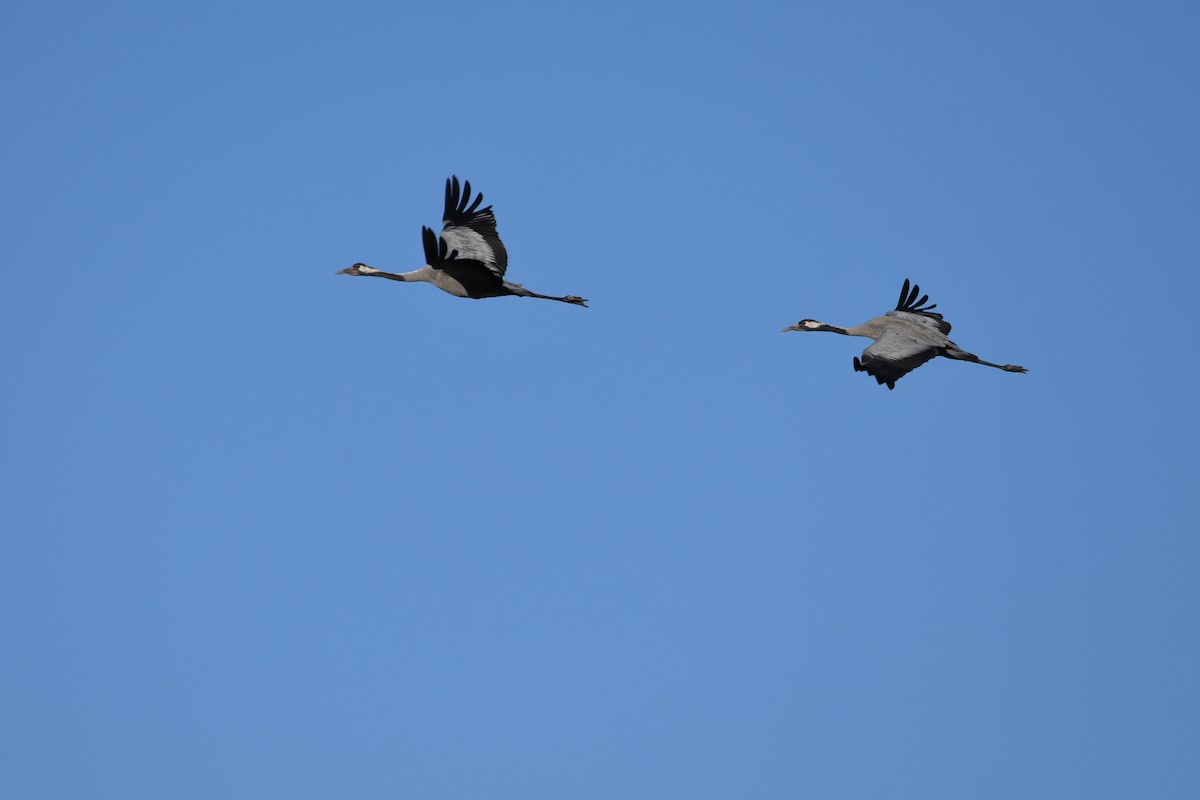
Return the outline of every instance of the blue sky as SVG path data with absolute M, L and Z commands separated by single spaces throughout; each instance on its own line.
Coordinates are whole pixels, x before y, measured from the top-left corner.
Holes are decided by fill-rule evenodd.
M 1194 798 L 1200 790 L 1196 377 L 1188 356 L 1198 279 L 1200 13 L 1187 3 L 462 4 L 10 3 L 0 14 L 5 373 L 0 546 L 0 794 L 25 798 L 665 798 Z M 356 260 L 397 272 L 421 266 L 420 225 L 440 225 L 443 180 L 465 177 L 494 204 L 513 279 L 540 293 L 588 296 L 591 309 L 526 299 L 459 300 L 429 287 L 333 276 Z M 778 332 L 805 316 L 851 326 L 890 309 L 904 277 L 916 279 L 953 324 L 955 341 L 986 359 L 1028 366 L 1025 376 L 937 359 L 887 391 L 850 366 L 866 340 Z

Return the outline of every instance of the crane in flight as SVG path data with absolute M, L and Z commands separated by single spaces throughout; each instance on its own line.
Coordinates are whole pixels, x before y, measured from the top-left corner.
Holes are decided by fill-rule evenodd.
M 886 384 L 890 391 L 901 377 L 937 356 L 976 363 L 1010 372 L 1026 373 L 1026 368 L 1015 365 L 1000 365 L 986 361 L 960 348 L 947 337 L 952 328 L 940 313 L 932 312 L 937 304 L 927 305 L 928 295 L 920 296 L 920 288 L 905 278 L 896 309 L 857 326 L 842 328 L 806 318 L 782 331 L 827 331 L 845 335 L 871 338 L 876 341 L 863 351 L 861 360 L 856 356 L 853 361 L 855 371 L 863 371 L 875 378 L 880 385 Z
M 405 282 L 427 282 L 454 296 L 474 299 L 505 296 L 531 297 L 554 300 L 586 307 L 586 299 L 572 295 L 557 297 L 535 293 L 516 283 L 505 280 L 508 258 L 506 249 L 497 232 L 495 216 L 490 205 L 480 209 L 483 197 L 480 192 L 471 203 L 471 188 L 468 180 L 460 186 L 457 176 L 446 181 L 443 229 L 439 235 L 426 226 L 422 228 L 426 265 L 416 270 L 404 273 L 390 273 L 359 262 L 336 273 L 357 276 L 370 276 Z

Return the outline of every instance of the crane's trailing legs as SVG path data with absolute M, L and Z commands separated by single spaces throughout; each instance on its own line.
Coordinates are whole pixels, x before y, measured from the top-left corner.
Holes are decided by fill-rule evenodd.
M 1027 369 L 1021 366 L 1015 365 L 1001 365 L 986 361 L 971 353 L 962 350 L 956 347 L 947 348 L 940 353 L 945 357 L 956 360 L 961 360 L 976 363 L 1010 372 L 1023 373 L 1028 373 Z
M 519 284 L 506 281 L 502 284 L 512 295 L 526 297 L 532 297 L 542 299 L 548 299 L 577 305 L 587 307 L 587 302 L 584 298 L 573 295 L 569 295 L 561 297 L 549 296 L 536 293 L 526 289 Z

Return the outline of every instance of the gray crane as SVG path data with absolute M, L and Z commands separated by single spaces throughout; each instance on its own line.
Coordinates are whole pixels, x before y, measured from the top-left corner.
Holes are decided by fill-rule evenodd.
M 853 361 L 855 371 L 864 371 L 876 379 L 878 384 L 894 389 L 895 382 L 911 371 L 937 356 L 976 363 L 1010 372 L 1026 373 L 1025 367 L 991 363 L 963 350 L 948 338 L 951 327 L 941 314 L 933 312 L 936 304 L 926 306 L 928 295 L 920 296 L 920 288 L 905 278 L 896 309 L 858 326 L 843 328 L 806 318 L 782 331 L 825 331 L 874 339 L 874 343 L 863 350 L 861 362 L 857 356 Z
M 498 234 L 492 206 L 479 208 L 483 198 L 481 193 L 471 202 L 471 188 L 469 182 L 464 182 L 461 189 L 457 177 L 446 180 L 443 228 L 439 236 L 426 226 L 422 228 L 426 265 L 414 271 L 399 274 L 382 271 L 359 262 L 335 274 L 380 277 L 403 282 L 427 282 L 454 296 L 477 299 L 510 295 L 554 300 L 586 307 L 586 299 L 572 295 L 556 297 L 535 293 L 504 279 L 508 261 L 507 251 Z

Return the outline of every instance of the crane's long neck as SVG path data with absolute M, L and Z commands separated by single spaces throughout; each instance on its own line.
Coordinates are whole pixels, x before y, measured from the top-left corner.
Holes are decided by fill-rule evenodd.
M 407 280 L 403 274 L 392 273 L 380 270 L 369 272 L 362 272 L 363 276 L 379 277 L 402 282 Z
M 879 331 L 874 321 L 846 328 L 810 319 L 805 319 L 795 325 L 784 329 L 786 331 L 818 331 L 831 332 L 843 335 L 876 338 Z
M 419 269 L 404 273 L 392 273 L 364 266 L 359 268 L 362 275 L 366 276 L 379 277 L 402 282 L 431 282 L 433 268 L 427 265 Z
M 827 330 L 845 335 L 877 339 L 884 333 L 884 325 L 881 318 L 876 318 L 868 321 L 859 325 L 843 328 L 835 326 L 825 326 L 820 329 Z
M 811 328 L 811 330 L 818 331 L 831 332 L 843 335 L 854 336 L 868 336 L 871 335 L 862 330 L 863 326 L 855 326 L 846 328 L 825 323 L 818 323 L 816 327 Z

